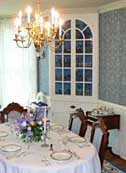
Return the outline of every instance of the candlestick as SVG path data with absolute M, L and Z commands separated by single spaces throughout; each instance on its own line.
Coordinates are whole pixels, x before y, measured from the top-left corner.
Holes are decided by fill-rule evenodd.
M 44 125 L 44 129 L 43 133 L 44 131 L 43 136 L 43 144 L 40 146 L 45 147 L 49 147 L 49 144 L 46 143 L 47 134 L 46 133 L 46 124 L 47 120 L 46 115 L 46 105 L 44 108 L 44 119 L 43 117 Z
M 46 107 L 44 107 L 44 134 L 46 134 Z

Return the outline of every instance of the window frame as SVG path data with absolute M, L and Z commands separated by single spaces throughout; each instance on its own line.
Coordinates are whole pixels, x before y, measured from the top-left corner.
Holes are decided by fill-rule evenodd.
M 51 95 L 54 100 L 64 100 L 67 98 L 68 101 L 71 101 L 75 99 L 78 99 L 78 101 L 83 101 L 85 100 L 87 102 L 93 101 L 92 102 L 96 101 L 97 98 L 98 100 L 98 67 L 99 63 L 98 58 L 98 23 L 98 16 L 96 15 L 93 16 L 92 14 L 90 15 L 84 14 L 86 15 L 81 15 L 83 17 L 80 17 L 80 15 L 71 15 L 70 17 L 65 17 L 64 21 L 69 20 L 71 20 L 71 25 L 73 26 L 75 25 L 75 21 L 76 19 L 81 20 L 87 24 L 90 28 L 93 34 L 93 44 L 94 42 L 93 49 L 93 53 L 92 51 L 93 57 L 94 57 L 92 62 L 93 66 L 92 71 L 92 77 L 93 75 L 92 81 L 93 85 L 92 90 L 92 96 L 78 96 L 74 94 L 75 92 L 75 77 L 71 79 L 71 86 L 73 89 L 71 95 L 55 95 L 55 76 L 54 72 L 55 66 L 55 54 L 52 50 L 50 53 L 51 57 L 50 58 L 50 81 Z M 74 77 L 75 75 L 75 70 L 73 67 L 71 70 L 71 74 L 72 73 Z M 75 49 L 73 49 L 75 46 L 75 40 L 72 45 L 71 43 L 71 50 L 73 50 Z M 73 36 L 75 39 L 75 30 L 73 30 Z M 71 54 L 72 57 L 74 53 L 76 52 L 72 51 Z M 96 25 L 94 25 L 94 21 L 96 18 Z M 75 63 L 75 59 L 74 59 L 72 63 Z

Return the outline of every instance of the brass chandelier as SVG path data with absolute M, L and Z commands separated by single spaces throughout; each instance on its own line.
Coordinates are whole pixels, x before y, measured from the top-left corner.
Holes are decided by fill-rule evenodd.
M 18 16 L 15 21 L 16 29 L 15 37 L 14 40 L 19 48 L 29 48 L 31 45 L 33 41 L 34 45 L 36 52 L 40 52 L 42 47 L 43 48 L 47 46 L 48 45 L 52 46 L 51 45 L 55 39 L 56 35 L 58 35 L 57 40 L 59 44 L 57 45 L 61 45 L 62 41 L 62 20 L 59 16 L 59 13 L 53 8 L 52 7 L 50 16 L 47 16 L 43 17 L 40 11 L 40 0 L 36 0 L 36 7 L 37 5 L 36 13 L 34 19 L 31 15 L 32 13 L 32 9 L 29 5 L 26 10 L 27 15 L 25 18 L 23 18 L 22 13 L 23 12 L 19 11 Z M 25 20 L 27 16 L 27 21 L 26 23 Z

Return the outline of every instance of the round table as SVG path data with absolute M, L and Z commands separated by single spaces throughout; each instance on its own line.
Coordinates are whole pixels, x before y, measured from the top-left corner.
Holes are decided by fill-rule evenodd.
M 5 124 L 0 124 L 0 132 L 4 130 L 8 133 L 8 136 L 1 138 L 0 142 L 0 146 L 11 145 L 9 144 L 20 145 L 21 147 L 21 151 L 17 152 L 8 152 L 4 152 L 0 150 L 0 173 L 100 173 L 101 171 L 100 163 L 99 159 L 98 154 L 94 146 L 90 143 L 85 142 L 80 144 L 78 143 L 74 143 L 69 140 L 71 137 L 75 137 L 78 136 L 69 131 L 64 129 L 65 130 L 59 131 L 50 131 L 49 134 L 49 138 L 46 143 L 53 144 L 53 147 L 54 151 L 66 151 L 70 152 L 72 156 L 70 159 L 62 161 L 55 160 L 50 157 L 52 151 L 49 150 L 49 147 L 43 147 L 41 146 L 42 142 L 36 143 L 23 143 L 22 140 L 13 133 L 12 126 L 13 125 L 9 126 Z

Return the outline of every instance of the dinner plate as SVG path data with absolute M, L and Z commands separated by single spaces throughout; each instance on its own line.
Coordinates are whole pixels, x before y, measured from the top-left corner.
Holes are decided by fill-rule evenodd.
M 6 152 L 16 152 L 21 150 L 21 146 L 17 144 L 9 144 L 1 146 L 1 151 Z
M 6 131 L 0 130 L 0 138 L 8 136 L 8 133 Z
M 56 131 L 54 130 L 58 131 L 56 130 L 60 130 L 64 129 L 64 126 L 63 125 L 52 125 L 51 124 L 50 129 Z
M 72 157 L 72 153 L 71 153 L 68 151 L 55 151 L 56 152 L 52 152 L 50 155 L 50 156 L 53 160 L 62 161 L 68 160 Z
M 82 143 L 86 142 L 86 139 L 82 138 L 77 136 L 78 137 L 72 137 L 68 138 L 69 141 L 73 143 Z

